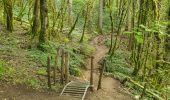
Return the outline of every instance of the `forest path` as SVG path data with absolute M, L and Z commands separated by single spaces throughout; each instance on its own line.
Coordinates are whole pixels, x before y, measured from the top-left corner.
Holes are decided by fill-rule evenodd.
M 87 100 L 133 100 L 131 96 L 124 92 L 122 91 L 125 91 L 118 80 L 116 80 L 110 77 L 103 76 L 102 81 L 102 89 L 98 91 L 97 90 L 98 81 L 99 77 L 99 73 L 98 69 L 100 65 L 99 64 L 98 62 L 105 56 L 108 50 L 108 49 L 105 45 L 104 47 L 104 43 L 105 37 L 101 35 L 99 36 L 97 36 L 91 43 L 96 49 L 96 51 L 94 55 L 94 91 L 92 94 L 91 92 L 87 94 L 86 99 Z M 83 76 L 85 79 L 86 80 L 90 80 L 90 72 L 91 64 L 90 57 L 88 60 L 87 58 L 86 69 L 88 69 L 83 71 Z

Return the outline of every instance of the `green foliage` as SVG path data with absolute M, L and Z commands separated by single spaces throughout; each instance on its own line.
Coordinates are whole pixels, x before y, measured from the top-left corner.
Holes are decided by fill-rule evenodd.
M 29 52 L 30 58 L 31 56 L 33 60 L 36 61 L 44 66 L 46 66 L 48 54 L 44 52 L 37 49 L 31 49 Z
M 89 56 L 93 54 L 95 52 L 95 48 L 92 46 L 88 44 L 85 43 L 81 44 L 81 48 L 80 46 L 81 50 L 81 54 L 82 53 Z
M 104 43 L 106 47 L 107 45 L 108 49 L 111 45 L 111 40 L 112 39 L 108 38 L 106 39 L 105 39 Z M 113 42 L 114 44 L 114 41 Z
M 135 38 L 138 44 L 139 43 L 143 43 L 143 37 L 141 32 L 136 32 L 135 37 Z
M 5 71 L 4 64 L 4 62 L 0 60 L 0 81 L 2 79 Z
M 76 66 L 76 64 L 72 64 L 74 65 L 70 66 L 70 74 L 76 76 L 80 76 L 81 75 L 81 71 L 79 67 Z
M 77 54 L 72 53 L 71 55 L 70 64 L 70 74 L 76 76 L 80 76 L 81 72 L 80 67 L 81 69 L 81 67 L 84 63 L 83 59 L 83 55 Z
M 38 75 L 47 75 L 47 72 L 45 68 L 40 68 L 37 72 Z
M 128 75 L 129 77 L 132 71 L 132 67 L 129 66 L 126 59 L 128 59 L 128 56 L 126 55 L 130 55 L 126 52 L 124 51 L 116 51 L 115 55 L 114 56 L 110 58 L 110 57 L 109 55 L 106 59 L 107 63 L 106 61 L 106 66 L 105 71 L 113 74 L 113 76 L 120 79 L 121 80 L 127 77 Z
M 5 61 L 1 60 L 0 61 L 0 80 L 4 80 L 13 82 L 14 81 L 16 80 L 13 80 L 15 76 L 16 72 L 16 70 L 12 67 L 8 65 Z
M 39 88 L 40 86 L 40 81 L 33 77 L 29 77 L 31 78 L 27 78 L 20 80 L 18 80 L 17 83 L 22 84 L 24 84 L 35 89 Z
M 76 41 L 75 42 L 79 41 L 82 35 L 83 34 L 79 31 L 76 30 L 72 32 L 74 33 L 71 34 L 72 41 Z M 83 42 L 88 42 L 91 37 L 91 34 L 85 34 L 84 37 Z

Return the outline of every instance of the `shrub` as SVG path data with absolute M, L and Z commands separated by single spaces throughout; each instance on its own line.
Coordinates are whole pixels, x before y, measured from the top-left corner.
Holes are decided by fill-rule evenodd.
M 105 71 L 113 74 L 114 76 L 115 77 L 121 79 L 126 78 L 124 77 L 129 76 L 132 71 L 132 68 L 129 67 L 126 60 L 128 56 L 127 55 L 129 54 L 123 51 L 116 51 L 116 52 L 113 57 L 108 56 L 106 59 L 107 59 L 106 66 L 106 67 Z

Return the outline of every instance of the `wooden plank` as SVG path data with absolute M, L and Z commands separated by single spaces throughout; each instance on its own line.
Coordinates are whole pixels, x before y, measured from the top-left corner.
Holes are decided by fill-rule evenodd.
M 82 95 L 78 94 L 73 94 L 63 93 L 63 95 L 72 96 L 78 97 L 82 98 Z
M 67 89 L 64 91 L 85 91 L 85 89 Z
M 62 95 L 70 96 L 76 98 L 80 98 L 78 99 L 84 100 L 86 93 L 90 85 L 89 83 L 77 82 L 71 82 L 65 86 L 61 94 Z
M 68 91 L 64 91 L 64 93 L 73 94 L 78 94 L 82 95 L 84 92 L 83 93 L 81 92 Z
M 63 95 L 72 97 L 73 98 L 81 99 L 82 97 L 83 96 L 75 95 L 63 94 Z
M 68 86 L 68 88 L 86 88 L 86 86 Z

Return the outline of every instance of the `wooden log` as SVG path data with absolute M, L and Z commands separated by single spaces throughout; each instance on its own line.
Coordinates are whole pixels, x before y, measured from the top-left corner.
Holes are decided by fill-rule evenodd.
M 94 57 L 92 55 L 91 60 L 91 69 L 90 82 L 90 89 L 93 93 L 94 89 L 93 80 L 93 75 L 94 63 Z
M 102 65 L 100 69 L 99 68 L 100 72 L 98 84 L 97 90 L 101 89 L 102 87 L 101 86 L 102 78 L 105 66 L 106 62 L 105 58 L 102 62 Z
M 50 56 L 48 54 L 47 61 L 47 71 L 48 81 L 47 85 L 48 83 L 48 88 L 51 89 L 51 77 L 50 72 L 51 68 L 50 63 Z
M 145 89 L 145 92 L 149 93 L 151 95 L 160 100 L 165 100 L 163 98 L 151 91 L 147 89 Z M 136 82 L 129 77 L 128 76 L 128 81 L 132 83 L 140 88 L 144 89 L 145 87 Z

